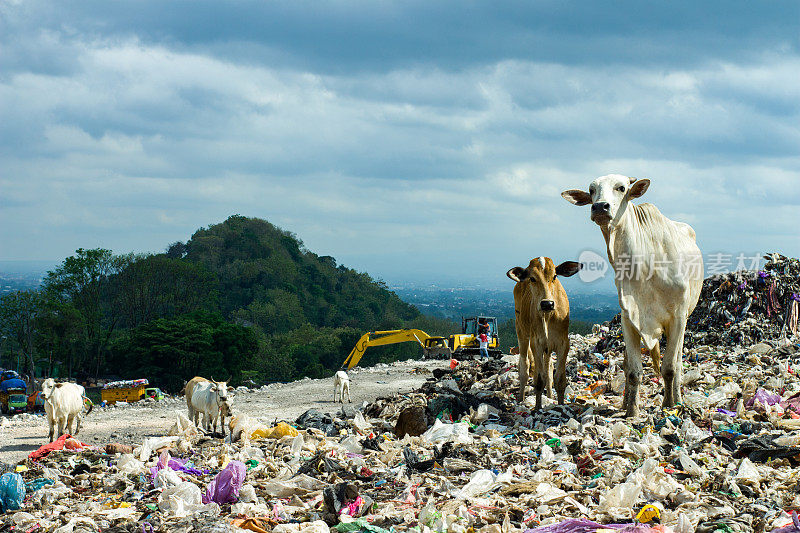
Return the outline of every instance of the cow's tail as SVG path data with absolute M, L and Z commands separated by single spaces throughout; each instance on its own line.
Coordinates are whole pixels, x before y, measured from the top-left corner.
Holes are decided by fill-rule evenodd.
M 85 396 L 83 396 L 84 407 L 87 403 L 90 406 L 85 414 L 87 416 L 90 414 L 93 409 L 94 405 L 92 401 L 88 398 Z

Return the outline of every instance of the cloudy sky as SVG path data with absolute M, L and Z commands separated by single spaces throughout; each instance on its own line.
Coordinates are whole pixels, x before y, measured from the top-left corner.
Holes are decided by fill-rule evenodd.
M 652 179 L 646 197 L 670 217 L 694 225 L 702 251 L 734 254 L 776 250 L 800 256 L 800 101 L 799 4 L 793 1 L 745 2 L 562 2 L 300 1 L 69 1 L 1 0 L 0 13 L 0 260 L 61 260 L 79 247 L 108 247 L 117 252 L 156 251 L 234 213 L 262 217 L 297 234 L 311 250 L 394 283 L 409 280 L 441 280 L 502 286 L 506 269 L 540 255 L 573 260 L 584 249 L 602 250 L 602 237 L 586 209 L 572 206 L 558 196 L 564 188 L 585 188 L 594 177 L 613 172 Z

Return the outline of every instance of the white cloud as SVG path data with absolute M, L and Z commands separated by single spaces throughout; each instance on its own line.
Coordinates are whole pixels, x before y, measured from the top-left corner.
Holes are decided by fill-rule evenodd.
M 641 65 L 573 64 L 512 59 L 454 69 L 422 64 L 379 71 L 332 73 L 226 59 L 191 48 L 152 43 L 130 36 L 95 38 L 45 31 L 31 34 L 25 50 L 67 48 L 76 56 L 69 73 L 16 70 L 0 77 L 0 141 L 0 187 L 7 201 L 0 210 L 0 259 L 59 259 L 77 248 L 103 245 L 119 251 L 161 250 L 171 241 L 188 238 L 193 230 L 236 213 L 264 217 L 298 234 L 310 248 L 381 276 L 400 278 L 408 267 L 434 274 L 452 264 L 471 277 L 491 277 L 528 255 L 573 256 L 600 240 L 585 211 L 578 211 L 559 198 L 560 190 L 585 186 L 594 177 L 614 171 L 653 179 L 648 197 L 668 215 L 692 223 L 702 244 L 721 249 L 780 247 L 785 253 L 800 254 L 800 243 L 792 226 L 799 206 L 800 90 L 793 81 L 800 59 L 790 53 L 763 53 L 750 63 L 722 61 L 668 68 Z

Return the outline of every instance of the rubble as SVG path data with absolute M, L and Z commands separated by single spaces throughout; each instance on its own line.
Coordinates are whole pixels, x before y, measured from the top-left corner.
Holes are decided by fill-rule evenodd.
M 711 276 L 705 279 L 698 303 L 687 323 L 685 346 L 690 347 L 702 345 L 725 346 L 748 346 L 761 343 L 769 350 L 782 339 L 798 334 L 798 320 L 800 316 L 800 259 L 786 257 L 775 252 L 764 257 L 767 261 L 761 270 L 743 270 Z M 604 325 L 606 332 L 597 348 L 598 353 L 610 349 L 619 350 L 622 344 L 621 327 L 618 314 L 614 319 Z
M 23 481 L 24 499 L 0 516 L 0 530 L 69 532 L 268 531 L 280 533 L 385 532 L 398 531 L 465 533 L 566 533 L 603 531 L 748 532 L 800 530 L 791 512 L 800 508 L 800 476 L 800 380 L 796 379 L 798 338 L 789 336 L 781 346 L 752 344 L 741 346 L 695 344 L 684 351 L 684 405 L 662 410 L 661 387 L 647 365 L 640 418 L 625 419 L 622 410 L 622 352 L 611 345 L 601 355 L 594 350 L 610 333 L 599 327 L 594 335 L 570 337 L 568 404 L 561 406 L 546 398 L 544 409 L 534 413 L 530 400 L 518 405 L 513 397 L 518 384 L 515 356 L 484 362 L 464 361 L 436 374 L 415 391 L 393 394 L 356 407 L 346 406 L 331 413 L 308 411 L 295 420 L 266 422 L 249 416 L 235 419 L 227 440 L 205 436 L 177 413 L 171 435 L 150 435 L 132 450 L 112 441 L 95 447 L 67 437 L 19 464 L 0 467 Z

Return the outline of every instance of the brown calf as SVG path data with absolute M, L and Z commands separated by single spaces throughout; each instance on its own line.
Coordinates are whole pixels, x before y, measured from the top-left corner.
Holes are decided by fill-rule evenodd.
M 581 269 L 580 263 L 568 261 L 556 266 L 549 257 L 539 257 L 530 261 L 528 268 L 514 267 L 507 272 L 507 276 L 516 282 L 513 293 L 514 297 L 516 328 L 519 350 L 518 368 L 520 383 L 520 388 L 517 397 L 519 402 L 523 402 L 530 369 L 535 376 L 536 410 L 541 407 L 542 392 L 547 388 L 548 395 L 552 395 L 552 380 L 550 360 L 552 351 L 557 353 L 557 364 L 555 380 L 559 404 L 563 404 L 566 385 L 566 360 L 569 349 L 568 329 L 569 325 L 569 305 L 567 296 L 557 276 L 571 277 Z

